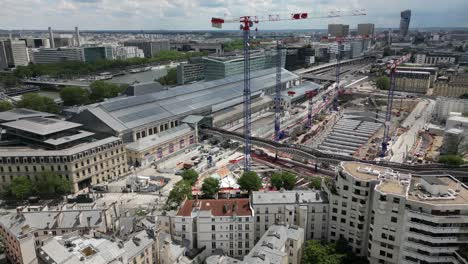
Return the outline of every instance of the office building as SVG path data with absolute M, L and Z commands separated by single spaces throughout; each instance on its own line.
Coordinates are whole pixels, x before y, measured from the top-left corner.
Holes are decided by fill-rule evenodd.
M 98 47 L 83 47 L 84 61 L 87 62 L 96 62 L 94 61 L 109 59 L 109 60 L 113 59 L 113 51 L 112 47 L 108 46 L 102 46 Z
M 347 37 L 349 34 L 349 25 L 339 24 L 329 24 L 328 27 L 328 35 L 332 37 Z
M 326 240 L 328 236 L 327 231 L 328 225 L 329 203 L 324 193 L 320 191 L 308 190 L 293 190 L 291 191 L 272 191 L 266 192 L 260 191 L 252 193 L 251 200 L 252 207 L 255 213 L 255 236 L 257 241 L 262 237 L 272 224 L 279 223 L 284 223 L 288 225 L 294 225 L 298 226 L 304 230 L 304 240 Z
M 61 34 L 57 36 L 54 36 L 54 46 L 55 48 L 72 47 L 77 46 L 76 43 L 76 39 L 73 35 L 67 34 Z
M 35 211 L 29 211 L 18 208 L 16 213 L 11 213 L 0 216 L 0 236 L 4 239 L 5 251 L 7 259 L 12 263 L 38 263 L 36 255 L 36 249 L 41 246 L 44 241 L 54 236 L 63 236 L 74 232 L 95 231 L 103 233 L 110 232 L 118 230 L 117 214 L 118 210 L 115 203 L 104 208 L 98 209 L 93 208 L 85 210 L 81 210 L 75 207 L 69 208 L 64 207 L 52 210 L 47 209 Z
M 137 47 L 130 47 L 132 46 L 127 47 L 121 46 L 111 48 L 113 49 L 112 54 L 114 59 L 120 60 L 124 60 L 132 58 L 144 58 L 144 54 L 143 50 L 142 50 Z
M 168 40 L 145 40 L 141 39 L 143 40 L 132 40 L 126 41 L 124 42 L 124 46 L 131 47 L 137 47 L 142 50 L 143 50 L 145 57 L 150 58 L 157 55 L 159 52 L 164 51 L 170 50 L 170 44 Z
M 157 263 L 156 254 L 156 241 L 150 231 L 144 230 L 134 234 L 126 240 L 122 240 L 108 237 L 92 237 L 82 236 L 78 233 L 74 233 L 64 236 L 52 237 L 43 242 L 43 246 L 38 249 L 38 255 L 42 263 L 49 264 L 59 263 L 66 264 L 82 263 L 87 264 L 111 264 L 115 263 L 130 264 L 144 264 Z
M 441 122 L 445 122 L 449 117 L 451 112 L 468 113 L 468 100 L 464 99 L 453 98 L 443 97 L 438 97 L 436 100 L 436 104 L 434 110 L 434 115 L 437 121 Z
M 238 53 L 226 53 L 221 56 L 214 56 L 203 57 L 203 61 L 205 69 L 205 80 L 209 81 L 214 80 L 226 78 L 235 75 L 242 74 L 243 72 L 244 58 L 242 54 Z M 252 72 L 265 69 L 276 67 L 276 51 L 251 51 L 250 58 L 250 67 Z M 285 62 L 285 57 L 283 57 L 283 62 Z
M 25 41 L 26 43 L 27 48 L 50 48 L 50 40 L 47 38 L 22 38 L 19 40 Z
M 175 237 L 187 244 L 189 248 L 194 249 L 206 248 L 212 255 L 216 250 L 220 250 L 230 257 L 241 258 L 249 253 L 250 249 L 254 246 L 254 216 L 248 199 L 220 199 L 216 200 L 185 200 L 174 218 L 175 232 Z
M 127 172 L 127 165 L 126 154 L 122 140 L 116 137 L 103 136 L 81 129 L 82 125 L 77 123 L 64 121 L 50 117 L 46 114 L 37 117 L 38 112 L 23 109 L 17 109 L 0 113 L 1 127 L 3 131 L 2 140 L 3 144 L 0 150 L 0 191 L 4 192 L 15 177 L 24 176 L 28 178 L 33 182 L 40 180 L 39 176 L 41 172 L 48 171 L 54 172 L 71 181 L 74 192 L 98 183 L 121 176 Z
M 18 67 L 19 66 L 27 66 L 29 63 L 29 56 L 25 41 L 21 40 L 6 40 L 4 41 L 0 41 L 0 63 L 1 69 Z
M 409 30 L 410 23 L 411 19 L 411 10 L 406 10 L 401 12 L 400 28 L 400 34 L 403 38 L 407 37 Z
M 357 33 L 360 36 L 367 37 L 371 37 L 371 39 L 374 35 L 374 31 L 375 25 L 370 23 L 366 23 L 368 24 L 358 24 Z
M 68 61 L 85 61 L 84 53 L 82 48 L 72 47 L 67 48 L 57 48 L 43 49 L 33 50 L 33 59 L 35 64 L 39 64 L 56 63 Z
M 336 181 L 324 187 L 329 196 L 331 206 L 329 226 L 329 242 L 335 242 L 341 238 L 346 239 L 354 252 L 361 256 L 367 256 L 370 263 L 419 263 L 423 261 L 427 263 L 466 263 L 461 261 L 464 249 L 468 244 L 465 233 L 468 227 L 468 187 L 452 177 L 446 175 L 416 176 L 397 172 L 387 168 L 356 162 L 342 162 L 338 168 Z
M 415 71 L 408 71 L 398 70 L 396 73 L 396 82 L 395 89 L 398 91 L 421 93 L 426 94 L 430 87 L 431 81 L 431 75 L 429 72 Z
M 175 50 L 185 52 L 193 51 L 198 52 L 205 52 L 209 54 L 215 54 L 220 55 L 224 53 L 224 47 L 223 43 L 213 42 L 199 42 L 189 41 L 185 41 L 183 42 L 171 42 L 170 47 L 171 45 L 171 50 Z
M 180 63 L 177 67 L 177 82 L 180 86 L 181 85 L 197 81 L 205 79 L 204 78 L 204 68 L 205 70 L 204 63 L 200 62 L 198 63 Z

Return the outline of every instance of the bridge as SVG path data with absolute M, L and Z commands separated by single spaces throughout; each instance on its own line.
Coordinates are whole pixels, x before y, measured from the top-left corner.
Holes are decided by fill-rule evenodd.
M 300 69 L 293 72 L 299 75 L 302 75 L 310 73 L 314 73 L 322 70 L 331 69 L 337 66 L 337 62 L 330 62 L 332 63 L 327 63 L 317 66 L 309 68 Z M 348 65 L 356 63 L 360 63 L 361 61 L 369 59 L 368 57 L 359 57 L 359 58 L 344 60 L 340 61 L 340 65 Z
M 272 150 L 278 152 L 296 156 L 305 160 L 314 160 L 315 162 L 326 163 L 332 165 L 337 165 L 342 161 L 352 161 L 370 164 L 384 167 L 388 167 L 402 172 L 406 172 L 421 175 L 449 174 L 457 177 L 464 182 L 468 182 L 468 166 L 453 166 L 441 164 L 430 164 L 418 165 L 404 164 L 386 161 L 373 161 L 363 160 L 350 156 L 346 156 L 320 151 L 316 149 L 302 145 L 296 144 L 285 144 L 262 138 L 252 137 L 251 143 L 255 146 Z M 229 139 L 243 143 L 244 139 L 243 134 L 216 128 L 207 128 L 205 127 L 200 130 L 202 134 L 208 135 L 224 139 Z
M 23 83 L 26 84 L 41 86 L 76 86 L 85 88 L 89 88 L 90 84 L 90 83 L 75 81 L 54 81 L 50 80 L 44 81 L 28 80 L 24 80 Z

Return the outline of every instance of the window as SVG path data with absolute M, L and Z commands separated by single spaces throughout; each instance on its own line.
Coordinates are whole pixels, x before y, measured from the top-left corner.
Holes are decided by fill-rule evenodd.
M 398 203 L 396 204 L 400 203 L 400 199 L 398 198 L 393 198 L 393 203 Z
M 391 222 L 396 223 L 397 223 L 397 217 L 391 217 Z
M 348 190 L 350 188 L 346 185 L 344 185 L 343 188 L 343 190 Z
M 238 224 L 238 230 L 242 230 L 242 224 Z
M 169 145 L 169 153 L 173 153 L 174 151 L 174 145 L 175 144 L 171 143 Z
M 182 231 L 186 231 L 186 225 L 182 225 Z
M 185 147 L 185 143 L 184 139 L 181 139 L 179 142 L 179 146 L 180 148 L 184 148 Z
M 249 248 L 249 241 L 246 241 L 245 244 L 245 248 Z
M 238 243 L 238 248 L 242 248 L 242 242 L 240 240 Z
M 211 230 L 214 231 L 216 230 L 215 225 L 212 225 L 212 226 Z
M 385 251 L 381 250 L 380 249 L 380 254 L 379 252 L 380 256 L 386 256 L 386 255 Z
M 216 247 L 216 242 L 212 242 L 212 248 L 215 249 Z
M 212 235 L 212 239 L 215 240 L 216 240 L 216 234 L 213 233 Z
M 245 224 L 245 230 L 249 230 L 250 228 L 249 224 Z

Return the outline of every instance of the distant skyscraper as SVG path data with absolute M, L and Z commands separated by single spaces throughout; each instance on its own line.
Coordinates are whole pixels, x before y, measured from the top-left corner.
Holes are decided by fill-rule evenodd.
M 402 37 L 406 37 L 408 33 L 410 23 L 411 19 L 411 10 L 406 10 L 401 12 L 400 31 L 400 33 Z
M 363 36 L 367 36 L 372 37 L 374 34 L 374 24 L 370 24 L 370 23 L 368 24 L 358 24 L 358 35 Z
M 349 25 L 339 24 L 329 24 L 328 27 L 328 34 L 333 37 L 347 37 L 349 34 Z

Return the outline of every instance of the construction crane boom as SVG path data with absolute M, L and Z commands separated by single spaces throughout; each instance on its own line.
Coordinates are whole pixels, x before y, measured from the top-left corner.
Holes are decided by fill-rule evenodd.
M 411 54 L 407 54 L 401 57 L 396 60 L 391 60 L 387 65 L 387 70 L 390 76 L 390 87 L 388 92 L 387 103 L 386 115 L 384 127 L 384 134 L 382 142 L 382 148 L 381 157 L 385 157 L 388 147 L 388 143 L 390 139 L 389 135 L 391 123 L 392 111 L 393 105 L 394 93 L 396 86 L 396 75 L 397 67 L 411 58 Z
M 236 18 L 218 18 L 214 17 L 211 19 L 212 27 L 221 28 L 224 23 L 240 23 L 240 28 L 243 32 L 244 52 L 244 133 L 244 171 L 250 171 L 251 159 L 250 160 L 251 146 L 251 100 L 250 77 L 250 45 L 249 41 L 250 37 L 250 31 L 253 29 L 254 25 L 260 22 L 266 22 L 294 20 L 317 19 L 350 16 L 362 16 L 366 15 L 365 10 L 352 10 L 351 12 L 333 11 L 324 16 L 310 16 L 309 13 L 293 13 L 286 17 L 282 17 L 280 14 L 273 15 L 269 15 L 265 18 L 260 18 L 257 16 L 243 16 Z M 278 67 L 276 75 L 275 104 L 275 138 L 279 140 L 280 126 L 280 112 L 281 88 L 281 54 L 278 42 L 278 57 L 277 61 Z M 258 31 L 256 27 L 254 31 Z

